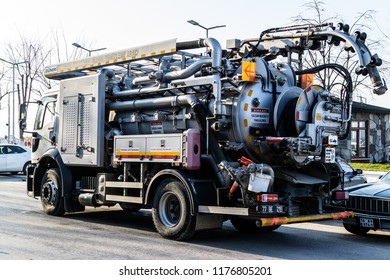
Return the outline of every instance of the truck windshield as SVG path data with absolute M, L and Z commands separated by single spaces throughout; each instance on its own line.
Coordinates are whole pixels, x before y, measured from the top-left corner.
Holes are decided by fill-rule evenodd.
M 38 107 L 34 125 L 34 129 L 40 129 L 48 123 L 53 121 L 55 116 L 55 112 L 56 98 L 54 97 L 43 97 L 42 102 Z

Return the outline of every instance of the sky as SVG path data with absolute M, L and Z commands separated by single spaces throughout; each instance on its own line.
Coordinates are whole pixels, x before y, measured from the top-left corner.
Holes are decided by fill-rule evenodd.
M 0 58 L 4 57 L 3 49 L 6 44 L 18 41 L 19 36 L 37 37 L 47 41 L 53 33 L 57 33 L 63 40 L 64 47 L 70 52 L 75 51 L 72 43 L 76 42 L 90 49 L 106 48 L 108 52 L 175 38 L 179 41 L 194 40 L 205 36 L 205 30 L 186 22 L 191 19 L 207 27 L 219 25 L 227 26 L 209 31 L 209 36 L 218 39 L 224 48 L 226 39 L 236 38 L 240 39 L 256 37 L 265 29 L 292 24 L 292 19 L 300 14 L 309 17 L 315 17 L 314 13 L 303 6 L 311 0 L 302 0 L 294 1 L 288 0 L 270 1 L 248 0 L 242 2 L 229 0 L 170 0 L 163 1 L 157 0 L 139 1 L 117 0 L 104 1 L 88 0 L 69 0 L 65 1 L 39 0 L 19 0 L 3 2 L 1 6 L 0 27 Z M 390 35 L 390 4 L 383 0 L 361 1 L 323 0 L 324 14 L 328 17 L 338 16 L 346 23 L 355 21 L 359 13 L 374 9 L 376 22 L 383 31 Z M 7 101 L 5 97 L 1 102 L 0 119 L 0 138 L 7 133 Z M 367 100 L 371 105 L 390 106 L 390 92 L 384 97 L 374 97 L 369 94 Z M 373 30 L 367 32 L 369 37 L 372 33 L 379 35 L 377 26 L 372 26 Z M 380 58 L 384 56 L 379 53 Z

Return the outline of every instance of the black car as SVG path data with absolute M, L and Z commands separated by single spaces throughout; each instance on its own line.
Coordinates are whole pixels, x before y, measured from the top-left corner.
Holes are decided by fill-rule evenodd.
M 342 158 L 337 156 L 336 161 L 336 162 L 339 167 L 344 173 L 344 187 L 347 187 L 356 185 L 364 183 L 367 183 L 367 178 L 363 175 L 363 171 L 360 169 L 354 169 Z
M 346 206 L 346 210 L 355 212 L 355 217 L 343 220 L 343 224 L 346 230 L 357 235 L 364 235 L 371 230 L 375 230 L 379 229 L 386 230 L 390 230 L 390 171 L 380 177 L 379 181 L 374 183 L 362 184 L 346 188 L 349 192 L 349 200 Z

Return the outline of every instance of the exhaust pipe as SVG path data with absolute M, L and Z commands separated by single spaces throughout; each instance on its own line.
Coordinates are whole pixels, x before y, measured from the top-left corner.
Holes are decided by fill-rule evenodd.
M 100 206 L 97 202 L 99 195 L 94 193 L 82 193 L 84 194 L 80 194 L 78 198 L 79 203 L 84 206 L 89 206 L 96 207 Z

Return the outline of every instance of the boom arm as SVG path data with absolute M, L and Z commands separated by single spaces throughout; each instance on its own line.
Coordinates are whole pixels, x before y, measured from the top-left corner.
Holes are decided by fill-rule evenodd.
M 382 61 L 377 54 L 372 55 L 365 43 L 367 35 L 364 33 L 356 32 L 353 36 L 343 31 L 337 30 L 331 25 L 325 30 L 319 29 L 322 25 L 305 25 L 303 26 L 295 26 L 288 29 L 284 28 L 278 28 L 272 29 L 268 32 L 264 32 L 261 36 L 260 41 L 270 41 L 286 39 L 308 38 L 309 39 L 322 39 L 326 38 L 331 43 L 337 43 L 343 41 L 345 45 L 345 49 L 349 51 L 352 49 L 358 56 L 360 64 L 356 69 L 357 74 L 369 75 L 373 86 L 373 93 L 380 95 L 384 94 L 387 90 L 387 87 L 384 79 L 382 79 L 376 67 L 381 65 Z M 299 30 L 299 32 L 291 34 L 292 33 L 284 34 L 286 33 L 278 34 L 270 34 L 273 33 L 291 31 L 294 30 Z M 306 31 L 302 31 L 302 28 L 307 29 Z

